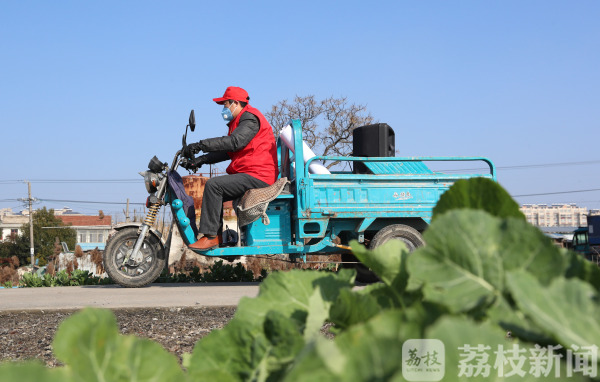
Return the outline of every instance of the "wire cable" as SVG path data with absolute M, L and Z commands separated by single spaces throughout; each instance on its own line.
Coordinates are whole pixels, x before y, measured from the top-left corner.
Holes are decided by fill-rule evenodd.
M 140 183 L 144 180 L 140 178 L 138 179 L 36 179 L 28 180 L 26 181 L 34 184 L 51 183 L 67 183 L 82 184 L 89 183 L 93 184 L 98 183 Z M 25 180 L 0 180 L 0 184 L 12 184 L 25 183 Z
M 96 204 L 122 205 L 127 205 L 127 203 L 125 202 L 117 202 L 95 201 L 88 201 L 68 200 L 52 199 L 38 198 L 39 201 L 53 202 L 70 203 Z M 128 204 L 133 205 L 145 205 L 145 203 L 139 203 L 131 202 Z
M 138 183 L 143 182 L 143 179 L 138 178 L 136 179 L 30 179 L 29 182 L 34 183 Z M 531 164 L 523 165 L 501 166 L 497 166 L 496 169 L 508 170 L 515 169 L 540 168 L 550 167 L 583 165 L 600 164 L 600 160 L 591 160 L 589 161 L 559 162 L 553 163 Z M 0 180 L 0 184 L 22 183 L 26 180 Z M 448 171 L 472 171 L 486 169 L 484 166 L 479 168 L 457 170 L 445 170 Z
M 566 166 L 585 165 L 596 164 L 600 164 L 600 160 L 594 160 L 590 161 L 564 162 L 553 163 L 539 164 L 523 165 L 501 166 L 497 166 L 495 170 L 517 170 L 533 168 L 545 168 Z M 479 167 L 477 168 L 454 169 L 442 170 L 439 171 L 452 172 L 469 171 L 473 171 L 490 170 L 486 167 Z M 447 164 L 447 161 L 442 163 Z
M 512 197 L 518 197 L 537 196 L 552 195 L 563 194 L 576 193 L 589 192 L 600 191 L 600 189 L 588 189 L 586 190 L 576 190 L 570 191 L 554 192 L 544 193 L 528 194 L 516 195 L 512 195 Z

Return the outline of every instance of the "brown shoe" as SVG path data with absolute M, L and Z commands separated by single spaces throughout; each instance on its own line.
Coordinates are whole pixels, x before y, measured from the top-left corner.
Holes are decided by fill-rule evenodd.
M 196 250 L 205 251 L 216 248 L 219 246 L 219 242 L 217 238 L 218 237 L 210 238 L 209 238 L 205 236 L 189 246 L 189 248 L 196 249 Z

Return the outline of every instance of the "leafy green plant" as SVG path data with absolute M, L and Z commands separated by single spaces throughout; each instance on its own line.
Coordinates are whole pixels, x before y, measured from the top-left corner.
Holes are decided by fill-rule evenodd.
M 69 285 L 70 279 L 70 275 L 64 270 L 60 270 L 62 271 L 57 272 L 54 278 L 55 278 L 55 285 L 58 286 L 62 286 Z
M 207 272 L 201 273 L 199 268 L 195 267 L 188 273 L 180 272 L 172 274 L 168 273 L 165 268 L 157 281 L 168 283 L 186 283 L 221 282 L 259 282 L 267 276 L 266 270 L 262 270 L 260 277 L 255 277 L 252 271 L 245 268 L 241 263 L 231 264 L 225 264 L 222 260 L 218 260 L 208 268 Z
M 47 273 L 42 276 L 42 280 L 43 286 L 48 287 L 53 287 L 58 285 L 57 278 L 48 273 Z
M 0 381 L 22 380 L 24 375 L 36 375 L 39 380 L 50 380 L 60 374 L 62 380 L 126 380 L 253 381 L 362 381 L 405 380 L 403 368 L 411 358 L 403 357 L 404 345 L 415 339 L 437 340 L 445 348 L 443 381 L 538 380 L 576 381 L 597 380 L 597 358 L 573 358 L 574 350 L 591 350 L 600 342 L 598 268 L 574 253 L 557 248 L 535 228 L 528 225 L 496 183 L 476 179 L 476 186 L 467 181 L 458 183 L 449 191 L 469 197 L 441 199 L 433 222 L 424 235 L 426 246 L 409 253 L 401 242 L 393 241 L 369 251 L 356 242 L 351 243 L 355 256 L 378 275 L 382 281 L 357 290 L 353 288 L 354 271 L 344 270 L 337 273 L 294 270 L 270 274 L 262 283 L 258 297 L 241 299 L 234 318 L 222 329 L 214 331 L 197 343 L 192 354 L 184 358 L 185 373 L 159 345 L 132 337 L 119 335 L 114 316 L 108 311 L 87 309 L 66 320 L 57 333 L 54 344 L 56 356 L 67 366 L 46 371 L 35 365 L 18 366 L 11 364 L 0 365 Z M 487 349 L 488 363 L 468 363 L 465 353 L 469 347 Z M 321 334 L 325 323 L 334 324 L 335 338 L 329 339 Z M 523 366 L 536 354 L 551 364 Z M 543 358 L 542 350 L 555 351 L 554 356 Z M 502 208 L 488 204 L 497 202 Z
M 42 287 L 43 285 L 43 280 L 41 277 L 34 273 L 24 273 L 20 281 L 20 285 L 24 287 Z
M 157 282 L 175 283 L 210 282 L 258 282 L 263 280 L 267 276 L 266 271 L 262 271 L 260 277 L 254 277 L 253 272 L 244 268 L 242 264 L 238 263 L 234 265 L 230 264 L 225 264 L 221 259 L 209 267 L 208 272 L 200 273 L 199 267 L 195 267 L 187 274 L 182 272 L 171 274 L 165 269 L 162 273 Z M 102 285 L 115 284 L 110 278 L 94 276 L 87 271 L 75 269 L 70 274 L 64 270 L 58 272 L 54 275 L 46 273 L 41 276 L 30 273 L 24 274 L 20 282 L 20 286 L 25 287 L 45 287 L 68 286 L 95 285 Z
M 87 271 L 75 270 L 69 275 L 65 270 L 56 273 L 54 276 L 48 273 L 45 273 L 41 276 L 34 273 L 25 273 L 22 277 L 19 283 L 21 287 L 45 287 L 68 286 L 93 285 L 102 285 L 115 284 L 110 278 L 106 277 L 102 278 L 97 276 L 92 276 L 92 274 Z
M 210 267 L 210 271 L 203 274 L 202 281 L 205 282 L 234 282 L 255 281 L 252 271 L 245 269 L 241 263 L 238 263 L 234 265 L 228 264 L 224 264 L 222 260 L 217 261 Z
M 95 280 L 93 276 L 89 271 L 85 271 L 78 269 L 71 271 L 71 273 L 68 285 L 75 286 L 92 285 Z

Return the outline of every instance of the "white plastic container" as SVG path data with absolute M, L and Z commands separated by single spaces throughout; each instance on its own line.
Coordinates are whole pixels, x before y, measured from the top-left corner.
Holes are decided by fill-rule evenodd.
M 295 154 L 295 146 L 292 132 L 293 132 L 291 125 L 287 125 L 280 131 L 280 136 L 285 145 Z M 313 160 L 309 166 L 309 173 L 314 174 L 330 174 L 329 170 L 319 162 Z M 316 156 L 307 144 L 303 140 L 303 157 L 305 163 L 310 159 Z

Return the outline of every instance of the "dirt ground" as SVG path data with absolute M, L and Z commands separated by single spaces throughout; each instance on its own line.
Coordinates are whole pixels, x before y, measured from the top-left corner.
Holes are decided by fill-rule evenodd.
M 223 328 L 233 317 L 237 306 L 216 307 L 123 309 L 114 310 L 122 334 L 132 334 L 153 340 L 161 344 L 165 349 L 178 357 L 180 361 L 183 353 L 191 353 L 196 342 L 215 329 Z M 36 359 L 51 367 L 61 365 L 52 354 L 52 341 L 56 331 L 61 322 L 75 312 L 73 311 L 38 311 L 6 312 L 0 311 L 0 362 L 12 360 L 17 361 Z M 295 268 L 326 268 L 328 264 L 318 262 L 314 264 L 293 264 L 256 256 L 246 263 L 246 267 L 258 275 L 261 269 L 276 270 L 285 270 Z M 323 335 L 329 338 L 333 337 L 328 331 L 329 323 L 322 328 Z M 320 256 L 309 256 L 309 261 L 326 261 Z M 325 260 L 332 261 L 341 261 L 341 256 L 335 255 Z
M 235 305 L 226 307 L 174 308 L 127 309 L 114 310 L 122 334 L 132 334 L 151 339 L 161 344 L 166 350 L 179 357 L 180 361 L 182 353 L 191 353 L 196 342 L 213 330 L 221 328 L 232 318 L 236 309 Z M 0 362 L 11 360 L 18 361 L 37 359 L 51 367 L 60 365 L 52 353 L 52 341 L 58 327 L 62 321 L 75 312 L 72 311 L 25 311 L 21 312 L 0 312 Z

